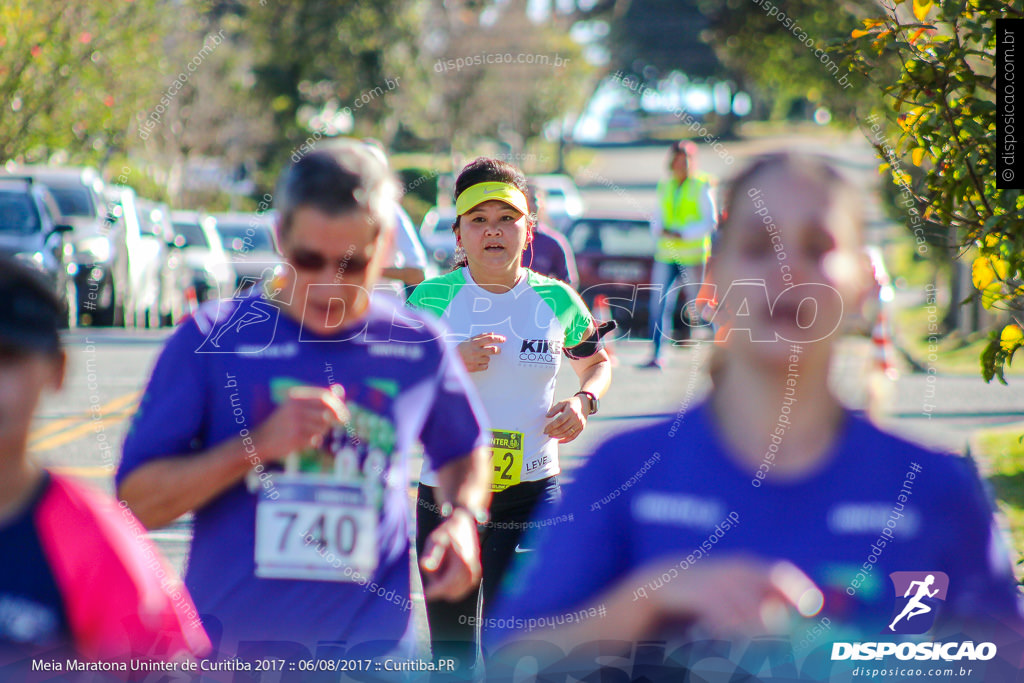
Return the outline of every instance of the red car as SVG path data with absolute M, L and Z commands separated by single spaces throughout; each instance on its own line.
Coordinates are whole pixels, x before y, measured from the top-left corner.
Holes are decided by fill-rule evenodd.
M 651 231 L 649 219 L 641 214 L 586 216 L 576 220 L 565 233 L 576 257 L 580 280 L 580 294 L 589 307 L 593 308 L 596 295 L 603 295 L 607 298 L 613 317 L 619 325 L 620 336 L 629 332 L 635 337 L 645 335 L 647 331 L 649 303 L 656 239 Z M 677 301 L 674 319 L 677 328 L 681 326 L 679 313 L 684 302 Z

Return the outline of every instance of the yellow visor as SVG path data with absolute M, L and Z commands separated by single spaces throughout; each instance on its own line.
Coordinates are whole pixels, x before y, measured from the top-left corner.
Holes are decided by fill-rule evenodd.
M 523 214 L 528 214 L 529 211 L 524 193 L 512 184 L 503 182 L 483 182 L 471 186 L 461 193 L 456 201 L 456 210 L 458 215 L 463 215 L 476 206 L 486 201 L 495 200 L 501 201 L 511 206 Z

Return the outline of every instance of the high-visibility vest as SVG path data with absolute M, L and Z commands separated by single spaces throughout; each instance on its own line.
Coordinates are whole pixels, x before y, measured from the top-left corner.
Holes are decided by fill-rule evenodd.
M 690 176 L 680 185 L 672 178 L 660 181 L 657 189 L 661 211 L 663 229 L 668 233 L 676 232 L 690 224 L 703 219 L 700 203 L 701 194 L 707 191 L 711 177 L 701 174 Z M 710 253 L 711 239 L 707 236 L 691 239 L 685 239 L 680 236 L 659 236 L 655 257 L 657 261 L 685 265 L 701 265 L 706 261 Z

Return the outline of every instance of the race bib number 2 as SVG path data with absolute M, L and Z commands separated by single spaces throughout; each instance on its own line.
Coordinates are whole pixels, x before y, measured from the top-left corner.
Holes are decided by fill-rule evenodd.
M 492 465 L 493 469 L 492 492 L 497 492 L 520 483 L 524 454 L 523 440 L 524 436 L 521 432 L 498 430 L 492 430 Z
M 368 579 L 376 569 L 378 553 L 377 536 L 378 511 L 366 502 L 364 493 L 360 488 L 298 483 L 282 483 L 277 486 L 283 495 L 276 500 L 262 499 L 257 503 L 255 558 L 255 574 L 262 578 L 269 578 L 350 582 Z

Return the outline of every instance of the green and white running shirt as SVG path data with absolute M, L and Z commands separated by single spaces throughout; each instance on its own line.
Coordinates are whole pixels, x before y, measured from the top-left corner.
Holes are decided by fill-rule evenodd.
M 473 281 L 468 268 L 463 267 L 443 276 L 425 281 L 414 290 L 408 301 L 409 306 L 434 313 L 446 323 L 450 330 L 449 343 L 454 346 L 477 335 L 488 332 L 503 335 L 506 339 L 486 370 L 469 374 L 477 388 L 493 428 L 493 490 L 498 491 L 520 482 L 540 480 L 559 473 L 556 441 L 543 434 L 544 425 L 550 420 L 546 415 L 552 404 L 563 348 L 576 346 L 584 339 L 593 322 L 592 316 L 576 292 L 564 283 L 525 269 L 526 274 L 509 292 L 497 294 L 486 291 Z M 437 476 L 424 465 L 421 482 L 436 487 Z

